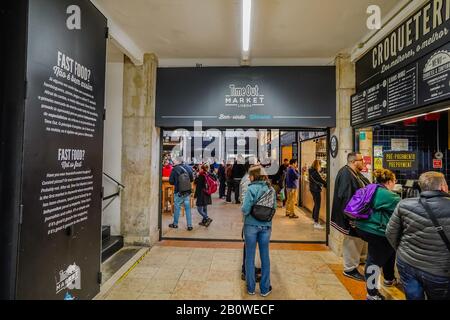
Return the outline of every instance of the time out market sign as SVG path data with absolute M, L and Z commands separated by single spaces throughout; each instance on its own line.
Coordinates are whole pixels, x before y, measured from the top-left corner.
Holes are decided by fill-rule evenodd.
M 230 94 L 225 96 L 225 106 L 228 107 L 246 108 L 259 107 L 264 107 L 264 100 L 265 98 L 263 94 L 260 94 L 260 89 L 258 85 L 252 86 L 249 84 L 245 86 L 241 87 L 240 87 L 233 84 L 229 85 Z

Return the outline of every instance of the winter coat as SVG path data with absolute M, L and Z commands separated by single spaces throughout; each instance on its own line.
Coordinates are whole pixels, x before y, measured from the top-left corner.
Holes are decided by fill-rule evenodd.
M 288 168 L 288 166 L 285 166 L 283 163 L 279 168 L 277 173 L 276 174 L 273 178 L 273 184 L 275 184 L 279 186 L 281 190 L 283 188 L 285 184 L 286 172 Z
M 400 201 L 400 196 L 384 187 L 378 187 L 376 191 L 371 205 L 372 213 L 368 220 L 359 220 L 355 223 L 357 228 L 368 233 L 374 234 L 385 238 L 385 233 L 387 225 L 395 209 Z
M 196 199 L 196 206 L 200 206 L 203 207 L 209 205 L 213 204 L 212 203 L 211 195 L 208 195 L 205 191 L 207 186 L 206 181 L 205 173 L 201 172 L 198 176 L 194 182 L 196 186 L 194 196 Z
M 310 167 L 308 171 L 309 173 L 309 187 L 311 192 L 314 192 L 319 193 L 322 191 L 322 187 L 326 187 L 327 184 L 325 180 L 324 180 L 316 169 L 312 167 Z
M 249 184 L 241 207 L 244 217 L 244 225 L 261 226 L 272 226 L 272 221 L 266 222 L 260 221 L 254 218 L 250 213 L 253 207 L 264 194 L 272 187 L 267 184 L 267 182 L 261 181 L 256 181 Z M 276 210 L 276 194 L 274 191 L 274 207 Z
M 353 227 L 350 225 L 350 221 L 343 212 L 347 204 L 357 190 L 364 187 L 370 183 L 361 173 L 357 173 L 347 165 L 339 170 L 335 180 L 335 187 L 332 207 L 331 216 L 331 225 L 340 232 L 346 235 L 357 236 L 357 234 Z
M 219 181 L 223 182 L 226 181 L 226 173 L 225 166 L 221 164 L 218 169 L 218 175 Z
M 242 179 L 246 173 L 246 170 L 244 165 L 243 164 L 235 163 L 232 168 L 232 178 L 235 179 Z
M 409 198 L 401 201 L 392 216 L 388 224 L 386 232 L 386 237 L 397 252 L 397 257 L 413 267 L 437 276 L 450 277 L 450 254 L 444 242 L 436 230 L 424 207 L 419 203 L 419 198 Z M 450 240 L 450 194 L 439 191 L 427 191 L 420 194 L 426 199 L 429 206 Z

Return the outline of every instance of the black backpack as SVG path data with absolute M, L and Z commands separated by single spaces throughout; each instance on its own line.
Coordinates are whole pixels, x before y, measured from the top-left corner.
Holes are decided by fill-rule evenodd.
M 252 207 L 251 214 L 256 220 L 264 222 L 270 222 L 275 214 L 276 210 L 274 207 L 275 192 L 273 188 L 269 186 L 269 190 L 262 195 L 258 200 L 256 204 Z
M 191 192 L 191 188 L 192 188 L 191 184 L 191 180 L 188 172 L 181 164 L 180 167 L 183 171 L 178 177 L 178 192 L 181 194 L 183 194 Z

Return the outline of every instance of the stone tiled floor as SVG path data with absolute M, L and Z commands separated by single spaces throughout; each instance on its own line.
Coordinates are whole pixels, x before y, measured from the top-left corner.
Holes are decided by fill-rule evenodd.
M 271 281 L 274 289 L 269 297 L 263 298 L 258 295 L 254 296 L 247 295 L 245 284 L 240 277 L 242 258 L 242 244 L 234 244 L 213 246 L 207 243 L 201 248 L 201 242 L 193 246 L 189 245 L 181 246 L 162 243 L 153 247 L 147 255 L 124 277 L 117 283 L 101 298 L 108 299 L 162 299 L 200 300 L 204 299 L 231 300 L 278 299 L 321 300 L 351 300 L 355 296 L 351 289 L 346 288 L 330 266 L 341 265 L 341 260 L 323 246 L 318 245 L 306 247 L 299 245 L 295 251 L 292 244 L 288 250 L 277 244 L 271 245 Z M 364 288 L 362 284 L 351 280 L 359 289 Z
M 164 213 L 162 222 L 163 236 L 170 238 L 219 239 L 236 240 L 240 240 L 243 223 L 242 216 L 239 205 L 224 202 L 224 200 L 217 199 L 217 194 L 211 206 L 208 207 L 209 216 L 214 220 L 211 225 L 207 228 L 202 227 L 197 224 L 202 220 L 195 207 L 192 212 L 194 231 L 186 231 L 186 218 L 183 216 L 180 217 L 178 229 L 171 229 L 167 226 L 173 222 L 172 213 Z M 325 241 L 326 237 L 325 230 L 317 230 L 313 228 L 313 222 L 310 214 L 301 209 L 297 208 L 297 214 L 300 219 L 290 219 L 286 217 L 284 208 L 279 208 L 273 220 L 272 236 L 272 240 L 287 241 Z

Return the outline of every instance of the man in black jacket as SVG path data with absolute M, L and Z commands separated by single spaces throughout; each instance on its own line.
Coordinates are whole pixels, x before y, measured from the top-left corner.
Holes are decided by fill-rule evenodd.
M 344 275 L 350 278 L 360 281 L 365 281 L 364 277 L 357 269 L 360 263 L 362 251 L 365 244 L 363 240 L 357 237 L 355 229 L 351 224 L 344 212 L 345 207 L 357 190 L 364 187 L 370 183 L 360 172 L 364 167 L 363 157 L 361 153 L 357 152 L 348 153 L 347 160 L 347 165 L 340 169 L 336 177 L 331 216 L 331 224 L 335 229 L 344 234 L 343 249 L 344 271 Z
M 244 158 L 240 155 L 239 155 L 232 168 L 232 172 L 233 184 L 235 195 L 235 202 L 236 204 L 240 204 L 239 198 L 240 192 L 239 194 L 240 187 L 240 183 L 243 177 L 245 176 L 246 172 Z
M 225 197 L 226 195 L 226 170 L 225 163 L 226 162 L 222 161 L 218 169 L 218 178 L 220 183 L 219 190 L 219 198 L 221 199 Z
M 397 252 L 397 266 L 406 295 L 408 300 L 422 300 L 426 298 L 430 300 L 450 300 L 450 244 L 446 245 L 446 239 L 450 238 L 450 196 L 447 183 L 443 174 L 436 172 L 426 172 L 419 177 L 419 185 L 422 191 L 419 198 L 409 198 L 401 201 L 391 217 L 386 230 L 386 237 Z M 430 214 L 435 217 L 441 228 L 436 228 Z M 442 229 L 442 236 L 438 231 Z M 428 213 L 426 207 L 431 212 Z

